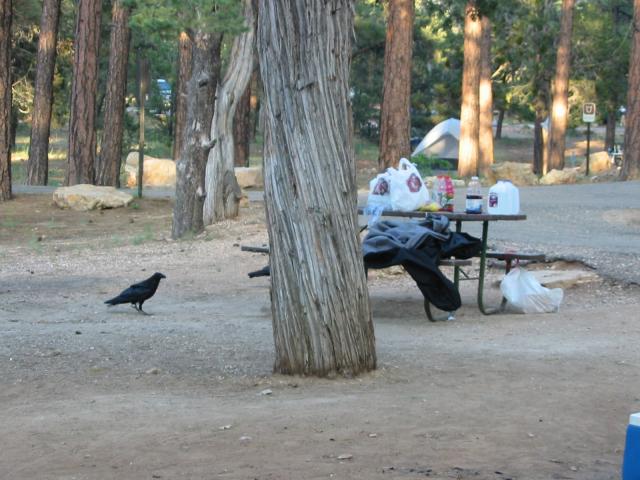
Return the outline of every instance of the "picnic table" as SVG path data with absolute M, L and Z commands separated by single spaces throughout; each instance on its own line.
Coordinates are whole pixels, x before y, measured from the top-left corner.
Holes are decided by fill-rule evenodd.
M 462 222 L 482 222 L 482 230 L 479 274 L 478 278 L 477 301 L 479 310 L 485 315 L 495 313 L 503 309 L 505 304 L 504 298 L 499 308 L 488 309 L 484 303 L 484 287 L 487 258 L 492 258 L 505 261 L 507 274 L 510 269 L 512 260 L 530 260 L 539 261 L 544 260 L 544 255 L 513 252 L 488 252 L 487 247 L 490 223 L 498 221 L 522 221 L 527 219 L 526 214 L 516 214 L 510 215 L 481 213 L 483 214 L 470 214 L 462 212 L 453 212 L 441 211 L 433 213 L 445 216 L 451 221 L 455 223 L 455 232 L 462 232 Z M 427 212 L 415 211 L 407 212 L 384 210 L 380 217 L 394 217 L 422 219 L 426 218 Z M 454 269 L 454 285 L 459 288 L 461 265 L 454 261 L 452 265 Z M 427 302 L 425 300 L 425 311 L 430 320 L 434 321 Z M 358 207 L 358 214 L 366 215 L 364 207 Z

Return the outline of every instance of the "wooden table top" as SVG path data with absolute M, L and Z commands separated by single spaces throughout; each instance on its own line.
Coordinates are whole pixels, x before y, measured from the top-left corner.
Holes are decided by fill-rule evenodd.
M 463 212 L 448 212 L 444 211 L 432 212 L 412 211 L 408 212 L 384 210 L 380 216 L 386 217 L 425 218 L 428 213 L 432 213 L 442 215 L 454 221 L 496 221 L 500 220 L 511 221 L 526 220 L 527 218 L 526 214 L 519 213 L 511 215 L 482 213 L 480 214 L 471 214 Z M 358 214 L 365 214 L 364 207 L 358 207 Z

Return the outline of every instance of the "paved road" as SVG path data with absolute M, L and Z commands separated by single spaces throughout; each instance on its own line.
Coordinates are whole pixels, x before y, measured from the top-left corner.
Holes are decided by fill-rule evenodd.
M 620 281 L 640 283 L 640 181 L 575 185 L 520 187 L 521 209 L 528 215 L 528 220 L 520 222 L 496 222 L 490 226 L 490 242 L 500 244 L 512 244 L 520 248 L 543 251 L 549 256 L 580 260 L 596 268 L 600 274 Z M 172 188 L 145 188 L 144 195 L 153 198 L 170 198 L 175 194 Z M 33 187 L 18 185 L 13 188 L 17 194 L 32 193 L 51 194 L 53 187 Z M 465 224 L 464 229 L 475 236 L 480 234 L 480 225 Z M 249 191 L 250 201 L 262 201 L 262 191 Z M 462 209 L 464 205 L 463 192 L 459 191 L 456 200 L 456 209 Z M 360 195 L 361 203 L 366 202 L 366 195 Z

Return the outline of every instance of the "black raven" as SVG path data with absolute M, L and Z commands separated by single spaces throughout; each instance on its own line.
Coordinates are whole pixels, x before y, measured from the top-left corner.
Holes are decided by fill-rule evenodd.
M 140 312 L 147 314 L 142 309 L 143 303 L 154 295 L 158 287 L 160 280 L 167 277 L 164 274 L 156 272 L 149 278 L 141 282 L 132 285 L 128 288 L 121 292 L 118 296 L 104 302 L 104 303 L 113 306 L 119 304 L 131 303 L 133 307 Z

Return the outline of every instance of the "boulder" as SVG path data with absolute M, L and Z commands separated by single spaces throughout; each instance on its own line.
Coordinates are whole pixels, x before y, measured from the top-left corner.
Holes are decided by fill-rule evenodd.
M 606 172 L 612 169 L 612 165 L 611 160 L 608 153 L 604 151 L 600 151 L 592 154 L 590 154 L 589 163 L 589 168 L 590 174 L 593 174 L 602 172 Z M 584 174 L 586 171 L 586 160 L 579 166 L 579 171 Z
M 133 196 L 127 193 L 119 191 L 113 187 L 107 186 L 97 186 L 86 184 L 80 184 L 72 186 L 57 188 L 53 194 L 53 200 L 56 205 L 61 208 L 68 208 L 80 211 L 86 211 L 96 209 L 107 209 L 127 206 L 133 200 Z
M 533 185 L 538 184 L 538 179 L 532 170 L 532 166 L 530 163 L 508 162 L 492 164 L 490 169 L 486 175 L 486 181 L 491 185 L 495 184 L 498 180 L 503 179 L 511 180 L 513 184 L 518 186 Z
M 540 184 L 547 185 L 571 184 L 576 183 L 578 173 L 578 168 L 570 168 L 561 170 L 554 169 L 550 171 L 544 176 L 540 180 Z
M 263 187 L 263 182 L 262 167 L 234 167 L 235 175 L 239 185 L 242 189 L 249 188 L 259 188 Z
M 161 159 L 148 156 L 144 156 L 143 186 L 174 186 L 176 182 L 176 165 L 174 161 L 169 159 Z M 137 186 L 138 152 L 130 152 L 127 157 L 125 167 L 125 171 L 127 175 L 127 179 L 126 183 L 128 187 L 133 187 Z
M 535 276 L 539 283 L 548 288 L 561 288 L 565 289 L 587 283 L 598 281 L 599 279 L 598 275 L 593 271 L 577 270 L 534 270 L 530 272 Z

